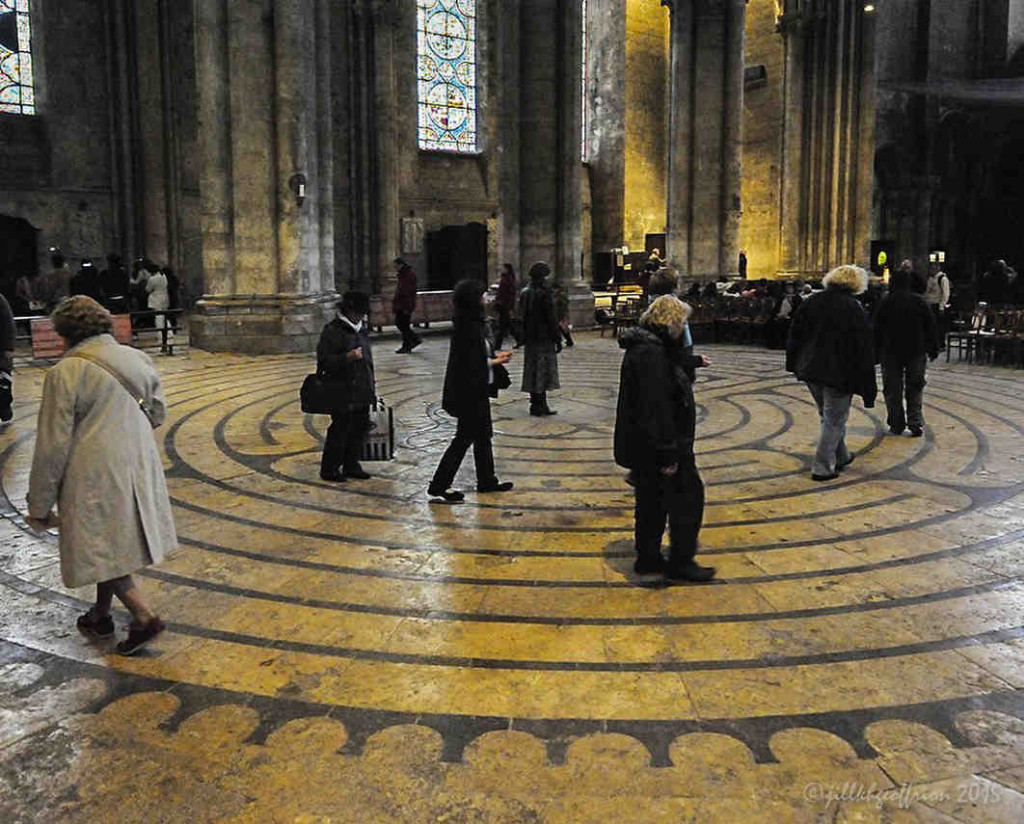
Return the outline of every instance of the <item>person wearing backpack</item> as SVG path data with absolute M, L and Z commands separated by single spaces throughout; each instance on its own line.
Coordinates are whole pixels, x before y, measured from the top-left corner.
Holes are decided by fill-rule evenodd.
M 935 321 L 939 348 L 943 347 L 945 343 L 945 324 L 946 314 L 950 301 L 951 292 L 949 278 L 938 263 L 930 263 L 923 297 L 931 312 Z

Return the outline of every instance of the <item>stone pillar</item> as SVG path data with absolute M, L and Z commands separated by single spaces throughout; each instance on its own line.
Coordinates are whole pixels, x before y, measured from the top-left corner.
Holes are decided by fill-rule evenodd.
M 625 84 L 622 79 L 626 71 L 626 0 L 588 0 L 589 26 L 588 72 L 591 78 L 590 87 L 594 92 L 589 102 L 589 161 L 591 173 L 593 228 L 593 249 L 594 253 L 607 252 L 622 245 L 625 213 L 625 165 L 626 143 L 625 116 Z
M 202 222 L 205 293 L 192 320 L 193 344 L 205 349 L 256 352 L 304 351 L 314 347 L 323 324 L 333 312 L 333 259 L 324 247 L 331 245 L 333 188 L 330 176 L 330 142 L 323 140 L 329 116 L 329 66 L 323 53 L 329 46 L 328 0 L 212 0 L 197 5 L 202 173 Z
M 784 135 L 780 196 L 780 267 L 785 274 L 816 275 L 844 262 L 868 263 L 871 226 L 875 107 L 874 56 L 874 19 L 859 0 L 803 0 L 799 3 L 787 0 L 778 25 L 785 39 L 786 58 Z
M 661 0 L 671 11 L 670 56 L 670 118 L 667 241 L 669 259 L 687 276 L 703 278 L 735 273 L 737 267 L 741 205 L 741 144 L 745 0 Z
M 780 216 L 780 259 L 781 275 L 795 275 L 803 272 L 804 264 L 800 243 L 802 219 L 800 207 L 803 187 L 802 170 L 804 115 L 805 36 L 802 15 L 797 9 L 782 14 L 778 20 L 779 30 L 783 37 L 785 60 L 785 75 L 783 79 L 783 101 L 784 121 L 782 150 L 779 212 Z
M 555 278 L 565 284 L 570 296 L 570 311 L 574 325 L 593 325 L 593 299 L 588 285 L 583 282 L 581 265 L 582 245 L 581 164 L 582 0 L 521 0 L 521 152 L 520 219 L 523 274 L 534 261 L 545 260 L 552 266 Z

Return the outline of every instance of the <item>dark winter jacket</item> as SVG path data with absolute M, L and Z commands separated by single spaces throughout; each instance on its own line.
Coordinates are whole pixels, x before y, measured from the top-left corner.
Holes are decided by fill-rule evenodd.
M 877 362 L 882 360 L 905 362 L 927 353 L 933 360 L 938 354 L 938 341 L 934 315 L 922 297 L 909 291 L 892 291 L 878 304 L 873 317 L 875 354 Z
M 16 329 L 13 312 L 6 298 L 0 294 L 0 353 L 15 350 L 16 333 Z
M 416 272 L 408 264 L 399 269 L 397 285 L 392 304 L 393 313 L 411 313 L 415 311 L 417 300 L 417 279 Z
M 491 373 L 489 366 L 489 349 L 486 341 L 482 308 L 478 305 L 483 286 L 465 281 L 457 285 L 454 296 L 455 315 L 443 390 L 442 407 L 447 413 L 479 428 L 478 433 L 489 437 L 492 433 L 489 386 Z
M 516 289 L 516 280 L 515 275 L 510 272 L 506 271 L 502 273 L 499 283 L 495 300 L 495 305 L 500 308 L 506 308 L 513 311 L 515 307 Z
M 349 324 L 338 317 L 324 327 L 317 348 L 317 371 L 337 383 L 339 405 L 363 406 L 372 404 L 375 399 L 375 380 L 369 332 L 364 322 L 360 332 L 355 332 Z M 362 359 L 348 359 L 347 352 L 362 347 Z
M 683 347 L 664 334 L 643 326 L 625 331 L 618 345 L 626 351 L 621 368 L 614 438 L 615 463 L 638 472 L 653 472 L 683 460 L 692 460 L 695 436 L 696 410 L 691 383 L 686 374 Z
M 552 293 L 548 287 L 532 284 L 521 292 L 519 307 L 519 314 L 523 328 L 524 343 L 531 344 L 556 343 L 560 341 L 560 330 Z
M 873 406 L 877 393 L 872 334 L 862 307 L 848 288 L 832 286 L 806 299 L 797 311 L 790 327 L 785 367 L 802 381 L 823 384 L 845 393 L 860 395 L 867 407 Z

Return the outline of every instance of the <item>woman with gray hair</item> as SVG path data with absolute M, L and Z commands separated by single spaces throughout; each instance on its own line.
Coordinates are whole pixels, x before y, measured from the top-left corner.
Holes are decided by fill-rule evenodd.
M 672 295 L 658 297 L 641 317 L 639 326 L 626 332 L 618 343 L 625 351 L 621 372 L 614 433 L 614 460 L 630 470 L 636 496 L 635 511 L 635 548 L 637 555 L 633 571 L 639 575 L 662 574 L 670 580 L 705 582 L 712 579 L 716 569 L 699 565 L 695 560 L 704 507 L 704 487 L 696 465 L 694 452 L 696 411 L 690 376 L 695 356 L 686 353 L 681 336 L 692 309 Z M 670 534 L 670 550 L 667 562 L 660 548 L 667 520 Z
M 158 562 L 176 546 L 176 536 L 161 460 L 151 431 L 165 420 L 166 409 L 158 375 L 148 355 L 117 343 L 111 335 L 112 316 L 92 298 L 77 296 L 63 300 L 51 315 L 55 329 L 69 347 L 63 358 L 45 375 L 28 496 L 27 523 L 39 531 L 58 526 L 62 579 L 68 588 L 97 584 L 94 607 L 77 619 L 77 626 L 84 634 L 103 639 L 113 637 L 115 629 L 110 613 L 115 594 L 133 616 L 127 638 L 116 646 L 119 653 L 130 656 L 164 630 L 164 624 L 146 604 L 132 578 L 133 571 Z
M 853 395 L 861 395 L 866 408 L 873 408 L 877 392 L 872 333 L 862 306 L 855 296 L 864 293 L 868 286 L 868 274 L 863 268 L 844 264 L 830 271 L 823 280 L 825 289 L 802 302 L 792 321 L 787 344 L 786 369 L 806 383 L 817 407 L 821 421 L 818 444 L 811 468 L 813 481 L 827 481 L 838 477 L 839 472 L 855 460 L 844 441 Z

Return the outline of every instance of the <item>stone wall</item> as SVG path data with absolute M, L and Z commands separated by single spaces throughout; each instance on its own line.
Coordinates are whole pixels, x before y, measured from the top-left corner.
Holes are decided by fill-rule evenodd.
M 102 4 L 85 0 L 61 0 L 59 12 L 54 4 L 33 3 L 35 68 L 37 79 L 37 116 L 0 114 L 0 214 L 25 219 L 38 230 L 38 261 L 42 269 L 49 265 L 47 248 L 58 245 L 70 259 L 73 270 L 81 258 L 101 259 L 112 248 L 120 248 L 112 197 L 112 172 L 110 90 L 107 66 L 110 44 L 104 36 L 108 25 Z M 94 32 L 96 36 L 84 37 L 82 32 Z

